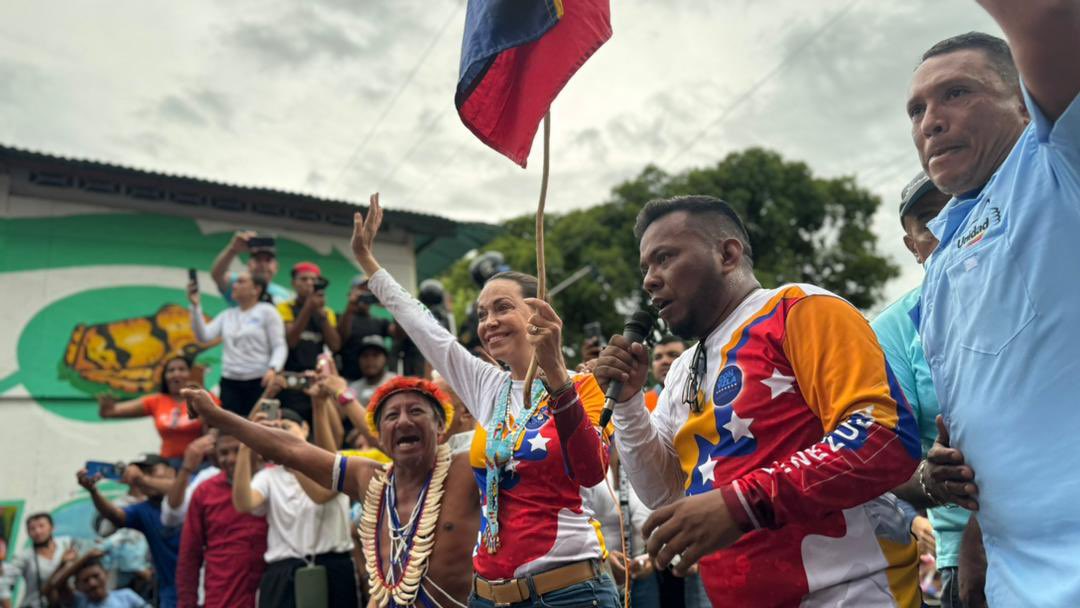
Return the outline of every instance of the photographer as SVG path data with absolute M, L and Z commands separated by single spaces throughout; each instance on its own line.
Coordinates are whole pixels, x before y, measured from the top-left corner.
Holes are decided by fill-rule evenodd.
M 144 501 L 121 508 L 111 502 L 98 491 L 96 484 L 101 478 L 100 474 L 90 477 L 84 468 L 77 473 L 77 483 L 88 491 L 96 510 L 118 528 L 130 528 L 142 532 L 148 543 L 158 583 L 158 594 L 161 608 L 174 608 L 177 603 L 175 576 L 181 533 L 181 527 L 169 528 L 161 525 L 161 503 L 163 497 L 175 478 L 175 470 L 160 456 L 148 454 L 142 461 L 130 464 L 125 469 L 122 482 L 137 487 L 149 497 Z
M 272 282 L 278 271 L 278 261 L 276 257 L 276 244 L 273 237 L 261 237 L 252 231 L 242 231 L 235 234 L 228 245 L 222 250 L 214 261 L 211 270 L 211 275 L 221 294 L 230 306 L 238 305 L 232 295 L 233 285 L 238 277 L 237 273 L 228 273 L 229 266 L 239 253 L 248 253 L 247 270 L 253 275 L 263 277 L 267 283 L 267 292 L 274 303 L 284 302 L 293 296 L 288 289 Z
M 349 381 L 359 380 L 363 376 L 358 362 L 364 339 L 372 335 L 386 338 L 391 336 L 395 328 L 389 319 L 372 315 L 372 306 L 379 303 L 367 286 L 367 279 L 363 274 L 353 279 L 346 307 L 339 317 L 338 330 L 341 345 L 340 352 L 341 374 Z
M 312 262 L 299 262 L 291 270 L 293 287 L 297 295 L 295 299 L 278 304 L 277 309 L 285 325 L 285 336 L 289 351 L 283 370 L 298 374 L 315 368 L 318 356 L 327 348 L 335 352 L 340 349 L 341 341 L 336 325 L 336 315 L 326 304 L 325 290 L 329 282 L 322 277 L 320 268 Z M 312 420 L 311 400 L 300 391 L 285 391 L 280 396 L 283 406 L 298 412 L 310 424 Z

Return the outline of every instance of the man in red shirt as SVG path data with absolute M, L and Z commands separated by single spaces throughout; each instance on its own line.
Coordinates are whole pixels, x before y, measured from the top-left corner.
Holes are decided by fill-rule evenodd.
M 215 444 L 215 455 L 222 472 L 203 483 L 193 493 L 184 524 L 176 576 L 179 608 L 195 608 L 198 604 L 199 571 L 205 563 L 205 597 L 203 605 L 207 608 L 253 607 L 258 586 L 265 567 L 263 556 L 266 550 L 267 526 L 265 518 L 239 513 L 232 504 L 232 481 L 240 443 L 235 437 L 218 433 Z

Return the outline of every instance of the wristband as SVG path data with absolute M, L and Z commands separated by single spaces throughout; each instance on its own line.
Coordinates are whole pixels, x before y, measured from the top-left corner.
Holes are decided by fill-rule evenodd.
M 336 399 L 339 406 L 343 407 L 347 405 L 352 402 L 357 400 L 355 393 L 351 388 L 346 388 L 336 395 Z
M 346 476 L 345 473 L 347 466 L 348 459 L 340 454 L 335 454 L 335 459 L 332 468 L 332 477 L 331 484 L 334 489 L 339 492 L 344 492 L 343 488 Z

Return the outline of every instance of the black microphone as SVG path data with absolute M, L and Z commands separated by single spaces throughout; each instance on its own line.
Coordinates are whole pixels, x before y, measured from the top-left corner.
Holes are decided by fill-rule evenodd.
M 655 319 L 649 312 L 639 310 L 633 314 L 624 327 L 623 337 L 627 338 L 630 342 L 641 343 L 647 335 L 651 332 Z M 623 387 L 623 383 L 619 381 L 611 381 L 605 393 L 605 403 L 600 418 L 600 428 L 605 428 L 611 419 L 614 405 Z

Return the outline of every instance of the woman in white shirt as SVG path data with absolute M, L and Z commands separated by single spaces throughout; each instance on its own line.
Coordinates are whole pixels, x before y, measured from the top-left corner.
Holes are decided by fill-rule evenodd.
M 326 584 L 329 607 L 356 608 L 358 604 L 358 586 L 351 552 L 353 545 L 349 529 L 349 502 L 347 496 L 321 487 L 301 474 L 283 466 L 268 465 L 252 477 L 250 448 L 241 445 L 233 478 L 233 503 L 238 511 L 266 517 L 268 524 L 267 550 L 265 556 L 267 567 L 261 580 L 258 595 L 260 608 L 290 608 L 294 606 L 296 590 L 296 571 L 306 565 L 323 566 L 326 571 Z M 283 407 L 280 420 L 268 422 L 307 441 L 310 427 L 297 412 Z
M 266 387 L 283 367 L 288 353 L 283 322 L 277 310 L 270 302 L 265 278 L 242 271 L 233 284 L 232 296 L 237 306 L 225 309 L 208 324 L 204 321 L 198 289 L 194 284 L 189 285 L 189 299 L 191 303 L 192 328 L 197 339 L 204 342 L 219 338 L 223 339 L 222 375 L 219 387 L 222 407 L 246 418 Z

